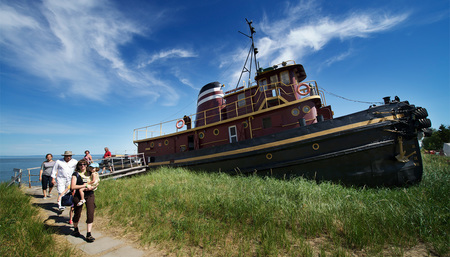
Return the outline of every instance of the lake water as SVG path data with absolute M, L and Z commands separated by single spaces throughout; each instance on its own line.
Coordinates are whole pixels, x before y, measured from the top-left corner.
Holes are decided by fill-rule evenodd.
M 27 168 L 37 168 L 30 171 L 38 176 L 41 164 L 45 161 L 45 156 L 0 156 L 0 182 L 4 182 L 11 181 L 11 178 L 14 174 L 13 169 L 15 168 L 22 169 L 23 173 L 22 177 L 22 181 L 28 183 L 28 173 Z M 83 159 L 84 155 L 74 155 L 73 158 L 77 160 Z M 92 155 L 93 159 L 100 159 L 104 155 Z M 54 156 L 54 160 L 61 159 L 63 156 Z M 38 177 L 32 177 L 32 180 L 39 180 Z M 41 183 L 34 183 L 31 185 L 38 185 Z

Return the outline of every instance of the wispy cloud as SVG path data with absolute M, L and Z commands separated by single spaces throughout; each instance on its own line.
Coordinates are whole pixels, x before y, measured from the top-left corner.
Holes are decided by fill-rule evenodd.
M 373 34 L 390 30 L 404 21 L 408 18 L 408 13 L 395 14 L 391 15 L 372 12 L 351 13 L 342 18 L 325 17 L 317 18 L 312 17 L 306 22 L 300 20 L 300 18 L 294 19 L 291 17 L 304 17 L 299 14 L 311 12 L 311 10 L 305 10 L 301 8 L 293 9 L 299 12 L 289 15 L 290 18 L 272 23 L 266 19 L 261 27 L 267 36 L 259 40 L 258 45 L 262 46 L 260 49 L 260 59 L 276 63 L 289 59 L 295 59 L 300 60 L 309 53 L 321 50 L 327 44 L 332 40 L 337 39 L 342 41 L 354 38 L 363 38 L 371 36 Z
M 1 3 L 0 10 L 0 29 L 2 36 L 0 40 L 0 46 L 5 49 L 1 57 L 5 62 L 39 78 L 46 80 L 60 91 L 57 95 L 64 98 L 70 95 L 80 95 L 87 98 L 106 101 L 111 92 L 123 90 L 128 87 L 134 88 L 127 91 L 139 96 L 151 95 L 156 99 L 165 92 L 167 87 L 158 87 L 163 83 L 150 72 L 133 70 L 129 68 L 122 55 L 120 47 L 133 43 L 133 38 L 137 35 L 143 35 L 148 31 L 128 17 L 126 17 L 107 1 L 69 1 L 45 0 L 41 3 L 28 3 L 12 2 L 7 5 Z M 189 52 L 181 50 L 174 50 L 166 53 L 169 57 L 175 55 L 183 57 L 193 55 Z M 176 91 L 172 98 L 177 99 Z
M 328 67 L 332 65 L 333 63 L 341 61 L 345 59 L 352 54 L 352 50 L 350 48 L 348 51 L 343 53 L 338 53 L 340 54 L 331 57 L 324 61 L 320 68 L 319 69 L 319 70 L 323 67 Z
M 198 55 L 191 51 L 182 49 L 173 49 L 169 50 L 164 50 L 149 57 L 147 61 L 138 65 L 138 68 L 143 68 L 150 64 L 151 64 L 158 61 L 162 59 L 176 58 L 180 58 L 197 57 L 197 56 Z
M 363 11 L 344 14 L 338 17 L 322 15 L 320 6 L 317 6 L 315 1 L 302 1 L 296 5 L 286 4 L 284 19 L 272 20 L 264 16 L 262 22 L 253 24 L 263 37 L 256 40 L 255 44 L 258 49 L 258 61 L 264 65 L 270 65 L 280 63 L 287 60 L 295 60 L 300 63 L 307 55 L 321 50 L 333 40 L 339 40 L 344 41 L 356 38 L 363 38 L 370 37 L 375 34 L 385 32 L 393 29 L 400 25 L 409 17 L 410 13 L 387 14 L 383 10 L 373 11 Z M 335 62 L 341 61 L 351 55 L 351 50 L 344 50 L 344 52 L 338 53 L 326 61 L 324 65 L 330 65 Z M 244 60 L 247 53 L 241 49 L 235 51 L 232 58 L 227 57 L 226 62 L 237 60 Z M 235 73 L 234 78 L 238 77 L 240 70 Z M 238 67 L 239 61 L 235 61 Z

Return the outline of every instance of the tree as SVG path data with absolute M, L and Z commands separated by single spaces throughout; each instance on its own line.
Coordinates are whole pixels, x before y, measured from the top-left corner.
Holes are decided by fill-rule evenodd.
M 424 138 L 422 142 L 423 143 L 423 147 L 427 150 L 440 150 L 443 148 L 443 144 L 446 143 L 450 142 L 450 126 L 445 126 L 441 124 L 441 125 L 438 130 L 432 128 L 432 135 L 429 137 Z

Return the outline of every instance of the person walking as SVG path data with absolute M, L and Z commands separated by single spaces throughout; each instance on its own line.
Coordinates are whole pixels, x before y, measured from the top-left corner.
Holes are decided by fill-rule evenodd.
M 77 163 L 75 171 L 72 175 L 71 182 L 71 189 L 75 190 L 74 199 L 74 211 L 73 222 L 74 230 L 72 235 L 76 237 L 80 237 L 81 235 L 78 228 L 78 224 L 82 213 L 83 205 L 78 205 L 81 199 L 80 193 L 80 189 L 85 189 L 84 194 L 86 209 L 86 213 L 87 219 L 86 218 L 87 228 L 87 234 L 85 240 L 90 243 L 96 239 L 91 235 L 93 225 L 95 209 L 95 195 L 93 189 L 95 188 L 93 187 L 83 180 L 83 177 L 86 177 L 86 171 L 88 164 L 86 160 L 82 159 Z
M 63 159 L 56 161 L 53 167 L 51 176 L 52 178 L 52 183 L 57 185 L 58 197 L 57 202 L 58 204 L 59 214 L 61 214 L 65 208 L 64 206 L 61 206 L 61 199 L 66 188 L 70 186 L 71 182 L 71 177 L 74 171 L 77 164 L 77 160 L 72 159 L 72 154 L 73 155 L 71 151 L 65 151 L 63 155 Z
M 42 183 L 43 197 L 45 199 L 51 197 L 51 192 L 53 188 L 53 185 L 51 177 L 53 167 L 55 164 L 55 162 L 51 153 L 46 154 L 46 161 L 43 162 L 41 166 L 39 177 L 39 181 L 43 182 Z M 47 187 L 48 189 L 48 195 L 47 192 Z
M 111 152 L 110 152 L 108 147 L 105 147 L 104 149 L 105 153 L 103 157 L 104 161 L 103 159 L 102 165 L 102 167 L 103 165 L 101 174 L 103 174 L 107 167 L 110 171 L 110 174 L 112 171 L 111 166 L 109 158 L 111 158 Z

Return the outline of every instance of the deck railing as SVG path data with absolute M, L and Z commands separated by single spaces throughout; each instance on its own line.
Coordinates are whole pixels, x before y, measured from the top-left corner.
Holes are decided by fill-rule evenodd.
M 227 115 L 231 114 L 235 117 L 259 110 L 263 108 L 269 108 L 268 99 L 274 98 L 278 98 L 279 104 L 283 101 L 283 96 L 291 96 L 295 94 L 295 85 L 291 84 L 287 85 L 281 82 L 272 83 L 260 86 L 252 95 L 237 100 L 233 102 L 227 102 L 225 106 L 234 106 L 234 108 L 230 108 L 224 112 L 219 108 L 223 108 L 223 106 L 215 107 L 195 114 L 187 115 L 192 121 L 192 128 L 195 123 L 197 117 L 200 117 L 200 124 L 207 125 L 220 121 L 222 121 L 222 115 Z M 179 118 L 135 129 L 133 132 L 133 139 L 134 141 L 157 137 L 182 131 L 187 130 L 186 126 L 177 129 L 176 123 L 184 118 Z M 316 81 L 312 80 L 310 81 L 301 82 L 308 84 L 311 88 L 309 96 L 318 95 L 322 98 L 322 106 L 324 106 L 325 100 L 323 92 L 319 88 Z M 216 110 L 214 115 L 208 115 L 211 111 Z M 284 89 L 291 86 L 290 93 Z M 268 94 L 273 94 L 274 91 L 276 96 L 268 97 Z M 234 93 L 239 91 L 227 91 L 227 93 Z M 207 123 L 207 120 L 216 120 L 213 122 Z M 245 102 L 245 105 L 240 105 L 239 102 Z M 245 92 L 248 88 L 246 88 L 241 92 Z M 217 119 L 211 119 L 217 115 Z M 239 111 L 245 109 L 250 111 Z
M 132 155 L 116 155 L 112 157 L 103 159 L 94 159 L 93 162 L 99 163 L 101 169 L 103 164 L 109 163 L 111 168 L 112 172 L 123 169 L 128 168 L 139 167 L 143 167 L 147 165 L 145 158 L 143 153 Z M 40 167 L 34 167 L 32 168 L 26 168 L 26 173 L 28 185 L 31 188 L 32 183 L 39 183 L 39 177 Z M 10 183 L 7 185 L 9 186 L 16 183 L 20 186 L 22 185 L 23 170 L 21 169 L 13 168 L 14 175 L 11 179 Z
M 146 161 L 144 155 L 144 153 L 138 153 L 140 154 L 132 155 L 116 155 L 116 156 L 104 159 L 97 159 L 92 161 L 99 163 L 101 168 L 104 163 L 108 162 L 111 166 L 113 172 L 117 170 L 128 168 L 138 167 L 142 166 L 146 166 Z

